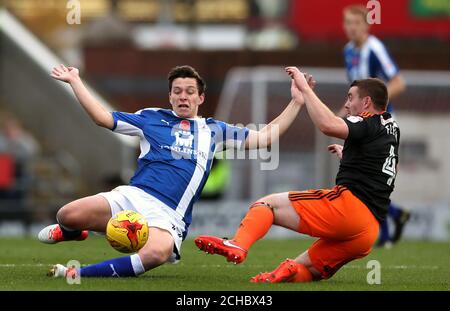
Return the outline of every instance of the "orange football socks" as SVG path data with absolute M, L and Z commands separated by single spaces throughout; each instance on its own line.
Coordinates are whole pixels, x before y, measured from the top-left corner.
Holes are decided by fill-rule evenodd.
M 272 211 L 267 204 L 260 202 L 255 202 L 252 206 L 244 218 L 241 222 L 239 227 L 233 239 L 234 242 L 241 247 L 246 250 L 250 248 L 252 244 L 263 237 L 269 230 L 272 225 L 274 220 L 274 216 Z

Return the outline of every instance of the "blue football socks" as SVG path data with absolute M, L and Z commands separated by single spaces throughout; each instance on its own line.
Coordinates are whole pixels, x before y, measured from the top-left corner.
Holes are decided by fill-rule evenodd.
M 80 277 L 129 277 L 136 276 L 144 272 L 145 272 L 138 254 L 134 254 L 134 255 L 107 260 L 99 263 L 84 267 L 80 268 Z

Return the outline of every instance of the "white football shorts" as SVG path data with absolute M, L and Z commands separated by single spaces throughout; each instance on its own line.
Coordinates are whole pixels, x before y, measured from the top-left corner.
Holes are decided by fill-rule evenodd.
M 133 186 L 125 185 L 117 187 L 111 191 L 99 193 L 102 196 L 108 201 L 111 209 L 111 214 L 114 215 L 120 211 L 131 210 L 138 212 L 146 218 L 149 227 L 155 227 L 163 229 L 169 232 L 173 236 L 175 247 L 174 252 L 169 260 L 172 263 L 176 263 L 180 260 L 182 238 L 183 236 L 185 225 L 180 216 L 175 211 L 159 200 L 139 188 Z

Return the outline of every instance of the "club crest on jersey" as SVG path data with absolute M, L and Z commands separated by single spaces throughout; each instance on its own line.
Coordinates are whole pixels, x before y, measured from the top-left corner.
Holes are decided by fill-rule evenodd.
M 190 130 L 190 122 L 186 120 L 183 120 L 174 128 L 175 130 L 173 134 L 175 137 L 175 145 L 181 147 L 192 148 L 192 146 L 194 138 Z

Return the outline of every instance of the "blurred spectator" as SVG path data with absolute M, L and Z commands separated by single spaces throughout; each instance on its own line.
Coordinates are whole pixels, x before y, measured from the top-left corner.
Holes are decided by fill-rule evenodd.
M 5 113 L 0 116 L 0 151 L 2 166 L 1 173 L 3 182 L 0 186 L 0 200 L 4 200 L 13 201 L 15 206 L 22 208 L 24 207 L 26 197 L 29 193 L 31 182 L 31 176 L 30 163 L 40 151 L 40 147 L 34 138 L 25 130 L 17 119 Z

